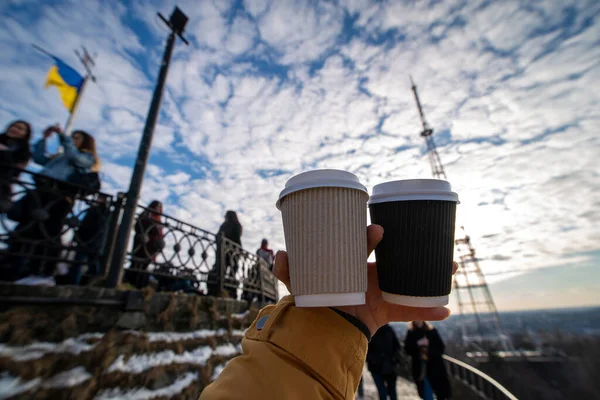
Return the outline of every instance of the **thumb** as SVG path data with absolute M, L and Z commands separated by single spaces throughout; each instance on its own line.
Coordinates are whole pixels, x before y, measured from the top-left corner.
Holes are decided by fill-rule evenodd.
M 287 290 L 291 293 L 290 286 L 290 276 L 289 269 L 288 256 L 286 251 L 279 251 L 276 253 L 275 260 L 273 270 L 274 275 L 286 286 Z

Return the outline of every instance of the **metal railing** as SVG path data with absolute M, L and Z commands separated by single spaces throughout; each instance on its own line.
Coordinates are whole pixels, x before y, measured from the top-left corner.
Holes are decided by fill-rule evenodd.
M 116 223 L 115 217 L 117 204 L 112 195 L 101 193 L 88 193 L 86 189 L 29 172 L 17 170 L 8 181 L 4 179 L 0 180 L 0 247 L 1 262 L 0 269 L 4 279 L 12 280 L 28 274 L 50 274 L 61 264 L 67 267 L 84 263 L 92 265 L 97 269 L 97 274 L 103 273 L 106 262 L 107 239 Z M 3 179 L 8 175 L 5 170 L 2 175 Z
M 278 297 L 277 280 L 271 272 L 269 266 L 266 261 L 254 254 L 249 253 L 235 243 L 224 237 L 220 237 L 221 241 L 221 265 L 225 267 L 221 269 L 221 281 L 223 284 L 223 289 L 227 291 L 231 297 L 237 297 L 237 292 L 241 292 L 241 297 L 250 303 L 255 298 L 262 302 L 269 301 L 276 301 Z
M 477 394 L 480 398 L 488 400 L 519 400 L 503 386 L 495 380 L 486 374 L 470 365 L 447 355 L 442 355 L 449 373 L 454 379 L 459 381 L 469 388 L 473 392 Z
M 30 274 L 52 274 L 60 268 L 69 270 L 65 283 L 80 283 L 83 267 L 89 276 L 105 277 L 115 243 L 124 194 L 113 196 L 102 193 L 92 193 L 86 189 L 29 172 L 2 166 L 0 177 L 0 280 L 16 280 Z M 138 206 L 139 210 L 125 264 L 124 280 L 139 288 L 151 285 L 162 291 L 183 291 L 216 296 L 226 296 L 251 302 L 255 300 L 262 302 L 276 301 L 278 297 L 278 283 L 265 261 L 225 238 L 164 214 L 156 214 L 144 207 Z

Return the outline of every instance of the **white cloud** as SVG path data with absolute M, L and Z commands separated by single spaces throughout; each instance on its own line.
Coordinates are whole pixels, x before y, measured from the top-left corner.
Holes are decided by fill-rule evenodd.
M 271 3 L 268 11 L 260 20 L 259 26 L 261 38 L 283 54 L 281 62 L 285 64 L 304 62 L 318 58 L 325 51 L 335 45 L 335 39 L 339 34 L 342 26 L 343 14 L 341 9 L 325 2 L 318 2 L 298 1 L 293 3 L 275 2 Z
M 241 54 L 251 49 L 254 43 L 257 33 L 256 25 L 246 17 L 241 17 L 237 16 L 232 23 L 230 30 L 224 39 L 223 44 L 226 50 L 234 54 Z
M 244 7 L 251 15 L 255 17 L 259 17 L 266 11 L 269 6 L 270 2 L 269 0 L 244 0 Z

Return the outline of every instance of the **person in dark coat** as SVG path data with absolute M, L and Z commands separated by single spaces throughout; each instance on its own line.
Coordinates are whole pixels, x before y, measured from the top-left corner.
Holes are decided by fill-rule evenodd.
M 218 234 L 223 234 L 224 237 L 237 244 L 241 247 L 242 246 L 241 239 L 243 229 L 238 219 L 237 212 L 230 210 L 225 213 L 225 221 L 221 225 L 219 229 Z
M 242 247 L 241 238 L 243 231 L 236 212 L 231 210 L 228 210 L 225 215 L 225 219 L 218 231 L 217 236 L 221 236 Z M 238 286 L 239 282 L 236 277 L 239 267 L 239 255 L 234 252 L 228 251 L 226 249 L 225 260 L 225 281 L 231 285 L 227 290 L 229 294 L 232 298 L 237 298 L 237 289 L 234 289 L 233 286 Z M 220 241 L 217 244 L 217 254 L 220 256 L 222 249 Z M 217 259 L 217 263 L 221 262 Z
M 107 201 L 107 196 L 102 194 L 98 194 L 96 201 L 87 211 L 78 229 L 74 238 L 77 246 L 73 264 L 69 270 L 68 277 L 69 283 L 73 285 L 80 285 L 82 277 L 82 264 L 87 263 L 88 267 L 88 276 L 93 277 L 97 276 L 100 272 L 100 252 L 104 249 L 108 228 L 108 222 L 110 211 L 110 207 Z
M 140 214 L 135 224 L 135 232 L 131 265 L 126 276 L 126 281 L 140 289 L 148 286 L 149 274 L 138 272 L 136 271 L 147 271 L 148 267 L 152 261 L 154 261 L 158 252 L 164 248 L 163 234 L 162 229 L 163 225 L 161 219 L 163 208 L 161 201 L 154 200 L 150 204 L 147 209 Z
M 12 205 L 11 196 L 12 198 L 11 182 L 19 176 L 20 170 L 26 167 L 31 157 L 30 145 L 29 143 L 32 131 L 30 124 L 22 120 L 17 120 L 8 125 L 5 132 L 0 134 L 0 213 L 5 213 L 9 211 Z
M 442 356 L 444 354 L 445 346 L 440 336 L 435 328 L 425 321 L 412 321 L 404 342 L 404 348 L 407 354 L 411 356 L 412 360 L 412 375 L 420 395 L 423 399 L 426 391 L 427 382 L 435 394 L 438 400 L 443 400 L 451 398 L 451 388 Z
M 378 390 L 380 400 L 384 400 L 388 399 L 397 400 L 396 385 L 397 375 L 396 366 L 400 359 L 400 345 L 396 336 L 392 328 L 386 324 L 378 329 L 371 339 L 369 345 L 366 359 L 368 368 L 371 373 Z

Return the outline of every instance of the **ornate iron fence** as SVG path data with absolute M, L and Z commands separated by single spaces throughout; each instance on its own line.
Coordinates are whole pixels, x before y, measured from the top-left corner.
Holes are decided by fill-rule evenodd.
M 138 205 L 140 211 L 137 216 L 126 262 L 124 280 L 138 287 L 145 286 L 149 283 L 156 285 L 159 290 L 175 290 L 194 291 L 208 294 L 208 286 L 218 280 L 210 274 L 213 269 L 217 270 L 217 239 L 214 234 L 164 214 L 155 213 L 151 210 Z
M 90 193 L 84 189 L 27 171 L 14 170 L 9 174 L 3 165 L 0 177 L 0 280 L 15 280 L 31 274 L 53 275 L 57 269 L 67 271 L 62 283 L 81 283 L 83 269 L 87 269 L 89 276 L 104 276 L 112 254 L 124 195 L 113 196 L 102 193 Z M 262 302 L 276 301 L 278 297 L 277 281 L 266 262 L 227 239 L 167 215 L 139 206 L 139 211 L 126 260 L 124 280 L 139 288 L 149 285 L 165 291 L 184 291 L 219 296 L 227 296 L 248 301 L 258 300 Z
M 255 298 L 262 302 L 269 301 L 276 301 L 278 297 L 277 285 L 277 281 L 271 272 L 269 266 L 266 261 L 254 254 L 249 253 L 235 243 L 224 237 L 220 237 L 221 244 L 220 248 L 221 264 L 225 267 L 221 269 L 221 282 L 223 282 L 223 289 L 228 293 L 230 297 L 236 298 L 239 296 L 243 299 L 251 303 Z
M 6 174 L 6 169 L 1 177 L 11 176 L 11 180 L 3 179 L 0 183 L 0 268 L 3 280 L 14 280 L 29 274 L 37 274 L 52 275 L 57 267 L 67 268 L 85 263 L 96 269 L 96 274 L 102 273 L 106 262 L 107 239 L 110 234 L 109 230 L 114 224 L 116 203 L 112 195 L 101 193 L 88 193 L 86 189 L 30 172 L 15 170 L 13 174 Z

